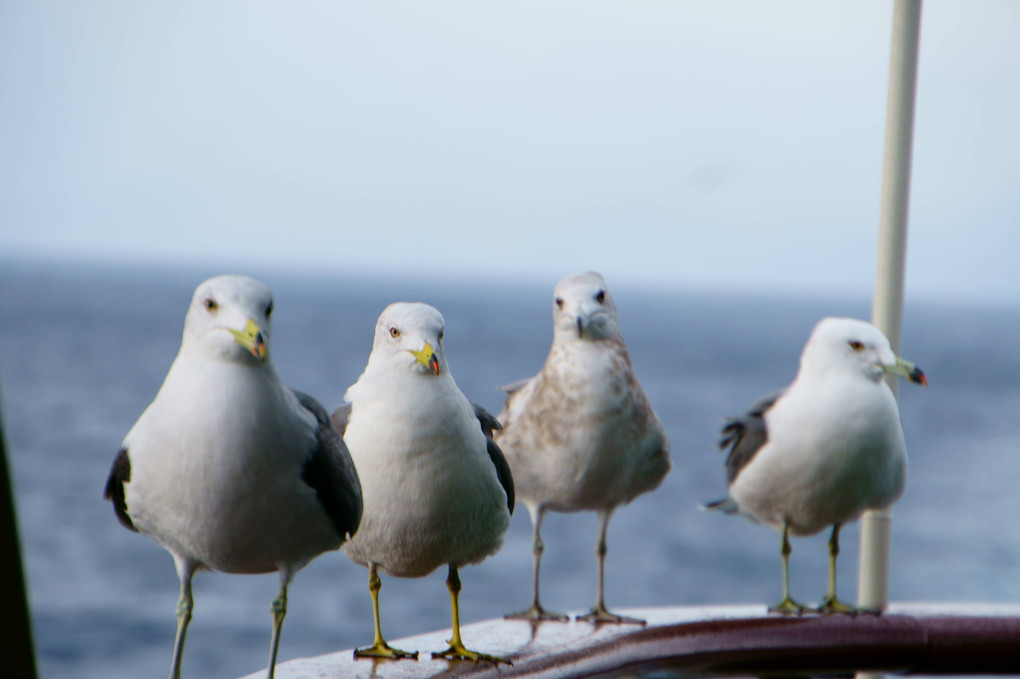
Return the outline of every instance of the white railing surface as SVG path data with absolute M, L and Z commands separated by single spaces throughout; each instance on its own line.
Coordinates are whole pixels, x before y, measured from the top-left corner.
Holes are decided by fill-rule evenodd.
M 628 609 L 622 612 L 648 620 L 648 626 L 546 621 L 541 623 L 496 618 L 461 627 L 465 643 L 474 650 L 507 658 L 512 664 L 431 659 L 430 652 L 446 648 L 450 629 L 392 641 L 399 648 L 420 651 L 418 660 L 385 660 L 355 659 L 350 649 L 322 656 L 279 663 L 276 678 L 355 677 L 386 679 L 423 679 L 431 677 L 562 679 L 589 677 L 694 676 L 757 676 L 777 674 L 845 674 L 859 671 L 935 675 L 1020 674 L 1020 605 L 990 604 L 892 604 L 883 614 L 782 616 L 767 613 L 765 605 Z M 264 679 L 264 669 L 243 679 Z

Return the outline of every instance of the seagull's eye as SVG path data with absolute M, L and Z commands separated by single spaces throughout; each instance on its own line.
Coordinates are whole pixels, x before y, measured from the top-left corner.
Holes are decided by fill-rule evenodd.
M 265 311 L 265 315 L 267 318 L 272 314 L 274 306 L 272 301 L 270 301 L 267 306 Z
M 861 352 L 864 348 L 864 344 L 857 340 L 850 340 L 848 343 L 852 350 L 856 352 Z
M 595 296 L 595 300 L 600 304 L 604 303 L 605 299 L 605 291 L 603 290 L 599 290 Z
M 203 306 L 208 312 L 212 312 L 218 310 L 218 305 L 216 301 L 211 298 L 206 298 L 203 302 Z
M 558 309 L 562 309 L 564 304 L 564 300 L 560 297 L 556 297 L 555 299 L 555 303 Z
M 392 338 L 399 338 L 401 333 L 399 329 L 395 327 L 390 327 L 389 329 L 389 333 Z
M 444 336 L 444 330 L 441 329 L 438 335 L 438 340 L 441 342 Z

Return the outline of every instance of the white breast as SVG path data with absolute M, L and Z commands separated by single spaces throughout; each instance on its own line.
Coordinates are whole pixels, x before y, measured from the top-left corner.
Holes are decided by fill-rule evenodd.
M 459 565 L 477 562 L 498 549 L 510 518 L 505 494 L 486 451 L 486 441 L 471 407 L 449 376 L 412 374 L 391 376 L 388 385 L 359 384 L 351 392 L 353 409 L 344 437 L 361 478 L 365 510 L 358 533 L 343 547 L 346 554 L 359 564 L 375 563 L 391 574 L 411 577 L 424 575 L 447 562 Z
M 786 518 L 795 534 L 812 534 L 834 524 L 854 520 L 866 509 L 888 506 L 902 494 L 906 470 L 906 450 L 894 398 L 886 385 L 865 380 L 838 377 L 823 384 L 813 384 L 811 391 L 791 388 L 765 416 L 770 440 L 740 473 L 730 489 L 731 495 L 743 510 L 778 528 Z
M 292 395 L 280 386 L 273 373 L 215 361 L 196 365 L 177 360 L 157 396 L 124 441 L 131 461 L 131 478 L 125 489 L 127 509 L 136 527 L 176 553 L 215 569 L 230 572 L 267 572 L 339 546 L 340 540 L 312 491 L 301 479 L 302 466 L 314 447 L 315 419 L 298 407 Z

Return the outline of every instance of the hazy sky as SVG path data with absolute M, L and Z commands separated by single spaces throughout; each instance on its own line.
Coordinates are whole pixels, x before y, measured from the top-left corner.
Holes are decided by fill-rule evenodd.
M 592 268 L 615 280 L 706 288 L 870 294 L 873 287 L 892 10 L 888 1 L 806 2 L 562 1 L 275 2 L 251 0 L 175 2 L 10 0 L 0 3 L 0 254 L 209 262 L 237 271 L 239 262 L 412 276 L 523 275 L 550 279 Z M 923 10 L 907 279 L 908 295 L 1020 300 L 1020 1 L 929 0 Z

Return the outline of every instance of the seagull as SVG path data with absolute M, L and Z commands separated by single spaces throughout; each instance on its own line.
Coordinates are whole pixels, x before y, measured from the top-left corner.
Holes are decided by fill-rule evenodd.
M 436 658 L 507 662 L 500 658 L 468 650 L 461 640 L 459 615 L 460 567 L 482 561 L 501 547 L 514 504 L 514 491 L 509 466 L 489 434 L 499 425 L 491 415 L 470 403 L 457 386 L 449 369 L 442 342 L 445 323 L 439 311 L 426 304 L 397 302 L 384 309 L 376 325 L 373 348 L 362 375 L 345 393 L 346 404 L 336 409 L 331 418 L 348 445 L 364 489 L 364 515 L 358 534 L 342 548 L 351 561 L 368 568 L 374 620 L 374 645 L 355 650 L 355 657 L 390 658 L 417 658 L 417 653 L 393 648 L 386 643 L 381 632 L 378 595 L 381 587 L 378 571 L 397 577 L 423 577 L 445 563 L 448 567 L 447 584 L 451 598 L 452 632 L 449 649 L 431 654 Z
M 830 526 L 828 592 L 818 610 L 825 613 L 857 611 L 836 596 L 836 562 L 839 551 L 839 531 L 844 524 L 857 519 L 865 510 L 890 507 L 901 495 L 906 481 L 907 453 L 896 400 L 884 377 L 889 374 L 927 387 L 927 377 L 914 364 L 896 356 L 884 334 L 868 322 L 847 318 L 825 318 L 816 325 L 801 355 L 799 371 L 794 381 L 785 389 L 758 400 L 744 416 L 726 420 L 719 448 L 730 450 L 726 462 L 729 498 L 705 506 L 762 521 L 781 533 L 782 600 L 769 610 L 781 613 L 801 613 L 808 609 L 790 597 L 788 561 L 791 550 L 788 535 L 811 536 Z
M 519 498 L 527 506 L 533 524 L 533 600 L 530 609 L 506 617 L 533 620 L 567 620 L 566 616 L 544 610 L 539 601 L 539 571 L 542 552 L 541 527 L 545 511 L 597 511 L 599 519 L 597 546 L 597 598 L 591 611 L 577 619 L 593 622 L 645 623 L 609 612 L 604 603 L 604 561 L 607 550 L 605 533 L 615 508 L 659 486 L 671 467 L 668 438 L 636 378 L 620 331 L 616 306 L 602 276 L 594 272 L 564 278 L 555 286 L 553 311 L 554 339 L 547 359 L 539 375 L 504 387 L 508 397 L 498 418 L 503 429 L 493 433 L 511 465 Z
M 250 574 L 279 571 L 281 589 L 271 606 L 273 625 L 267 677 L 273 678 L 281 628 L 286 611 L 288 586 L 295 573 L 320 553 L 337 549 L 358 527 L 362 511 L 361 491 L 354 463 L 323 407 L 310 396 L 284 387 L 270 359 L 270 316 L 274 305 L 270 291 L 261 283 L 248 277 L 229 275 L 208 279 L 197 287 L 186 316 L 181 348 L 156 396 L 126 436 L 109 474 L 104 493 L 124 527 L 151 537 L 172 554 L 180 581 L 176 636 L 169 677 L 179 679 L 186 633 L 193 610 L 192 579 L 197 570 Z

